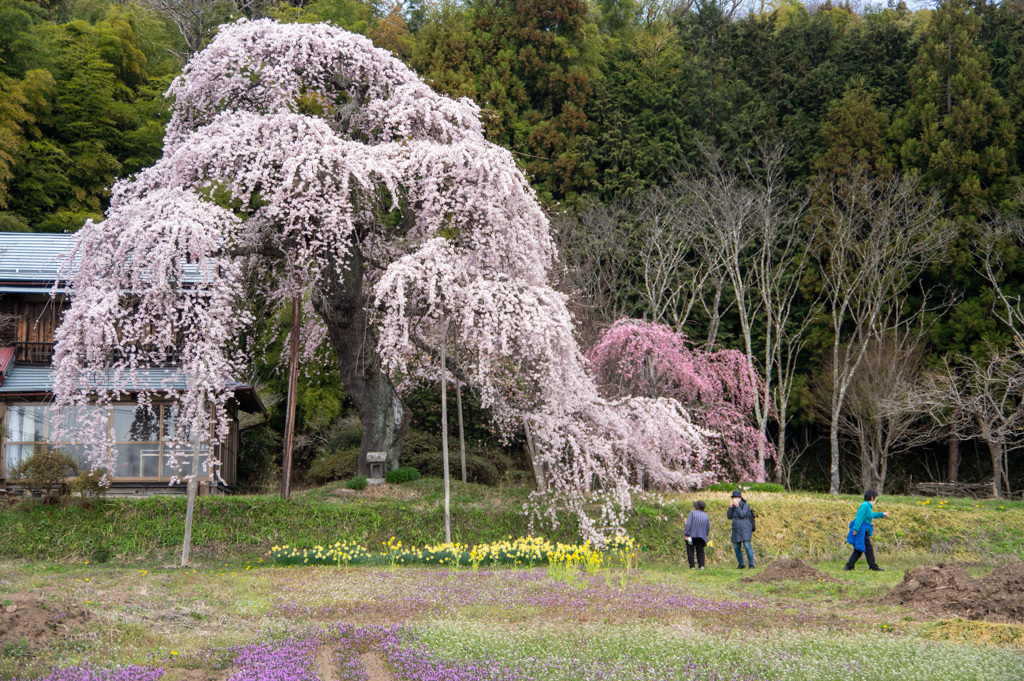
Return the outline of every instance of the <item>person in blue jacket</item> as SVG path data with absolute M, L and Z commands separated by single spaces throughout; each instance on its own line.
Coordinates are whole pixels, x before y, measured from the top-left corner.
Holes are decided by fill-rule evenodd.
M 753 529 L 752 512 L 747 502 L 743 499 L 741 490 L 735 490 L 732 494 L 730 506 L 727 510 L 727 518 L 732 521 L 732 541 L 738 564 L 738 569 L 744 569 L 743 553 L 745 549 L 749 568 L 754 568 L 754 560 L 751 543 Z
M 874 512 L 873 507 L 878 498 L 878 493 L 872 489 L 868 489 L 864 495 L 864 500 L 858 509 L 855 519 L 850 523 L 847 543 L 853 545 L 854 549 L 844 568 L 847 572 L 853 570 L 856 563 L 862 555 L 866 556 L 870 571 L 885 571 L 876 563 L 870 538 L 873 533 L 873 519 L 890 516 L 888 512 Z

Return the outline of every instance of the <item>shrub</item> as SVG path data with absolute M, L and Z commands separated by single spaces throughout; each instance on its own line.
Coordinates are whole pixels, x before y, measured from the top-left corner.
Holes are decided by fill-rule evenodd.
M 515 463 L 511 457 L 499 449 L 467 443 L 467 481 L 490 485 L 495 485 L 509 477 L 508 472 L 515 470 Z M 422 475 L 432 477 L 443 477 L 441 438 L 421 431 L 409 431 L 403 442 L 402 460 L 410 466 L 416 468 Z M 449 438 L 449 472 L 452 477 L 457 479 L 461 477 L 461 466 L 459 458 L 459 443 L 457 438 Z
M 368 482 L 366 476 L 354 476 L 346 482 L 346 487 L 355 490 L 364 490 L 368 486 Z
M 72 457 L 62 450 L 48 445 L 37 445 L 33 453 L 12 469 L 10 478 L 32 491 L 42 491 L 48 500 L 52 500 L 58 496 L 69 493 L 70 489 L 64 482 L 66 478 L 77 476 L 79 471 L 78 466 Z
M 98 471 L 82 471 L 78 476 L 71 484 L 71 492 L 77 493 L 86 498 L 94 498 L 106 495 L 107 488 L 101 485 L 102 473 Z
M 421 476 L 418 470 L 412 467 L 400 467 L 387 473 L 385 478 L 388 483 L 395 484 L 399 484 L 419 479 Z
M 754 482 L 732 483 L 724 482 L 710 485 L 704 489 L 712 491 L 731 491 L 737 489 L 741 489 L 745 491 L 780 493 L 786 491 L 782 485 L 774 483 L 758 483 Z
M 359 450 L 358 446 L 337 451 L 326 451 L 322 453 L 313 461 L 308 470 L 307 475 L 309 481 L 318 484 L 323 484 L 331 481 L 350 478 L 358 473 L 358 464 Z

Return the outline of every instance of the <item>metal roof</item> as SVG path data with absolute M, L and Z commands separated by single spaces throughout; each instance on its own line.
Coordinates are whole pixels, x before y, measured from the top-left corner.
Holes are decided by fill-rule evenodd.
M 59 273 L 63 275 L 65 284 L 69 272 L 65 268 L 66 258 L 74 247 L 77 234 L 6 232 L 0 233 L 0 293 L 40 293 L 51 294 Z M 185 283 L 197 284 L 201 281 L 197 265 L 183 262 Z M 63 293 L 66 289 L 62 286 L 56 291 Z M 71 272 L 77 268 L 77 258 Z
M 72 250 L 76 236 L 72 234 L 0 232 L 0 281 L 11 282 L 53 283 L 57 279 L 58 273 L 64 262 L 61 256 Z
M 15 365 L 0 385 L 0 395 L 53 393 L 52 367 L 20 366 Z M 146 391 L 184 391 L 186 387 L 185 375 L 178 367 L 160 367 L 142 371 L 125 384 L 124 388 L 127 392 Z M 256 414 L 265 410 L 252 385 L 235 383 L 231 386 L 235 392 L 238 403 L 246 411 Z M 104 390 L 113 388 L 113 372 L 108 372 L 108 378 L 97 387 Z

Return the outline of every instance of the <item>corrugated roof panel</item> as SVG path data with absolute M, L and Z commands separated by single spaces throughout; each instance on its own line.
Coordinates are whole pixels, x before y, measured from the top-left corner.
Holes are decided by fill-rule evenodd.
M 76 238 L 74 234 L 0 232 L 0 281 L 54 282 L 64 262 L 62 256 L 70 252 Z
M 0 394 L 37 393 L 51 393 L 53 389 L 52 367 L 20 366 L 15 365 L 0 386 Z M 168 390 L 186 390 L 185 374 L 178 367 L 160 367 L 146 370 L 133 381 L 126 385 L 124 389 L 130 392 L 141 390 L 159 391 Z M 235 383 L 231 386 L 236 392 L 236 398 L 243 409 L 252 413 L 264 411 L 262 403 L 252 386 L 244 383 Z M 110 389 L 113 384 L 111 371 L 107 379 L 99 388 Z
M 0 393 L 20 393 L 51 392 L 53 388 L 52 367 L 19 366 L 15 365 L 0 387 Z M 184 390 L 186 386 L 184 373 L 180 369 L 173 367 L 161 367 L 147 370 L 125 386 L 127 391 L 144 390 Z M 103 389 L 111 389 L 113 382 L 113 372 L 108 372 L 108 378 L 99 387 Z
M 0 293 L 50 293 L 52 289 L 48 286 L 56 281 L 58 274 L 62 274 L 66 280 L 68 272 L 63 270 L 67 258 L 74 246 L 77 235 L 71 234 L 0 232 L 0 281 L 16 285 L 0 286 Z M 185 280 L 188 284 L 200 282 L 198 267 L 193 264 L 184 264 Z M 59 292 L 66 291 L 62 287 Z

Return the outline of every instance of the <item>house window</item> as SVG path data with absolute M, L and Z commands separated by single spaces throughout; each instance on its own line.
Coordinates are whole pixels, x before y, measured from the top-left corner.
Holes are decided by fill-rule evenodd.
M 119 404 L 108 409 L 108 423 L 116 443 L 115 478 L 168 478 L 174 475 L 183 476 L 191 473 L 193 446 L 178 447 L 175 453 L 180 467 L 171 467 L 172 440 L 175 430 L 175 409 L 172 405 L 157 404 L 150 408 L 135 404 Z M 7 411 L 6 475 L 42 443 L 51 444 L 50 406 L 45 404 L 10 404 Z M 55 445 L 71 454 L 83 469 L 89 469 L 83 445 L 69 442 L 60 442 Z M 200 443 L 200 476 L 205 477 L 204 467 L 208 454 L 208 443 Z M 65 418 L 76 419 L 82 415 L 77 409 Z

